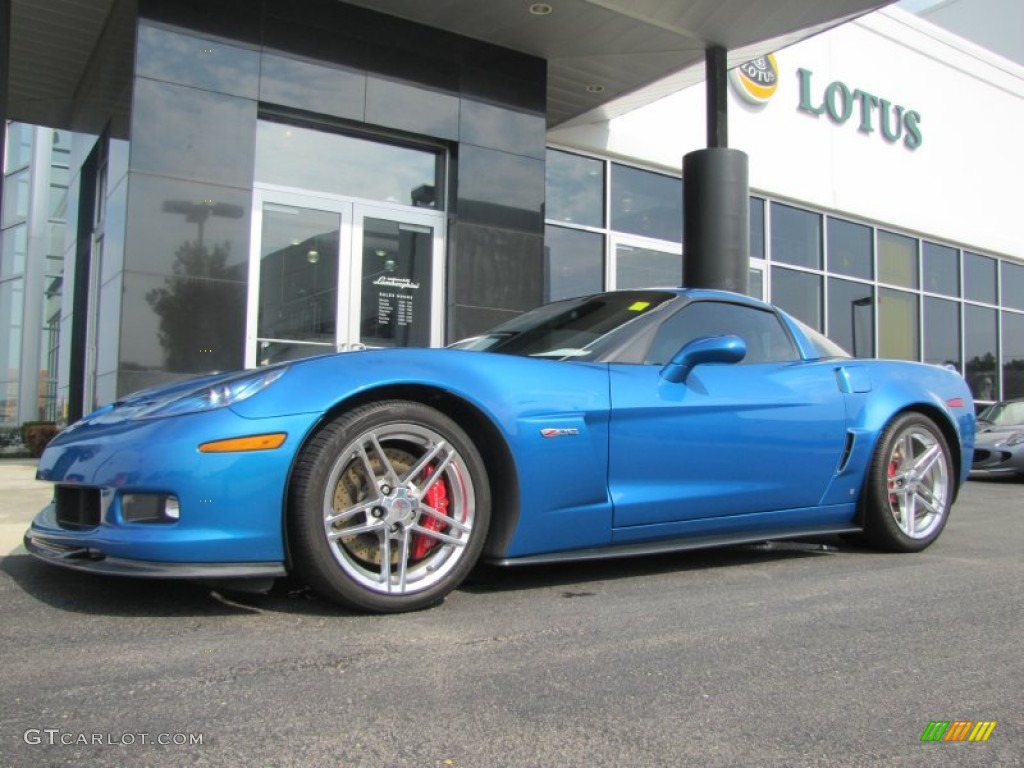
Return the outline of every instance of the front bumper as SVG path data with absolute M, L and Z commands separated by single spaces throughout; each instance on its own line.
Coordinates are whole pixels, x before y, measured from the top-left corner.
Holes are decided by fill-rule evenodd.
M 40 461 L 36 477 L 74 491 L 70 497 L 87 495 L 95 501 L 85 516 L 58 514 L 57 499 L 37 514 L 24 538 L 27 551 L 46 562 L 87 571 L 162 578 L 224 579 L 280 576 L 285 573 L 284 514 L 288 479 L 293 459 L 317 417 L 314 413 L 263 419 L 245 418 L 227 409 L 147 421 L 111 423 L 81 423 L 52 441 Z M 126 515 L 123 500 L 128 494 L 162 494 L 176 497 L 181 515 L 173 521 L 138 522 Z M 272 432 L 287 433 L 286 442 L 277 449 L 228 453 L 202 453 L 197 448 L 203 442 Z
M 971 475 L 999 475 L 1024 474 L 1024 446 L 1019 445 L 1010 447 L 1000 444 L 992 444 L 978 443 L 975 448 L 971 470 Z
M 94 549 L 54 544 L 42 536 L 36 536 L 31 529 L 24 536 L 24 546 L 30 554 L 48 563 L 77 570 L 107 575 L 177 579 L 223 580 L 249 578 L 280 578 L 286 576 L 287 572 L 282 563 L 173 563 L 126 559 L 108 556 Z

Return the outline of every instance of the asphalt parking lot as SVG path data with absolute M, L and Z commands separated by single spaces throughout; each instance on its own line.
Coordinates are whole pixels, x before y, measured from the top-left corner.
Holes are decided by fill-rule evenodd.
M 917 555 L 884 555 L 834 542 L 760 545 L 650 558 L 517 570 L 480 570 L 441 606 L 414 614 L 379 618 L 346 614 L 287 584 L 264 596 L 220 593 L 195 584 L 108 579 L 57 569 L 35 561 L 14 544 L 0 562 L 0 766 L 77 765 L 453 766 L 459 768 L 511 766 L 1021 766 L 1024 753 L 1024 598 L 1024 482 L 968 483 L 943 535 L 928 551 Z M 986 742 L 921 742 L 930 722 L 995 721 Z M 0 506 L 0 533 L 17 524 L 11 491 Z M 45 493 L 27 482 L 22 505 Z

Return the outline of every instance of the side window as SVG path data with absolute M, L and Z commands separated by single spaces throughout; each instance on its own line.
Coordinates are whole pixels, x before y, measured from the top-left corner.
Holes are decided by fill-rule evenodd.
M 657 331 L 647 355 L 647 363 L 663 365 L 685 344 L 694 339 L 709 336 L 734 335 L 743 339 L 747 346 L 747 354 L 742 363 L 747 364 L 794 361 L 800 359 L 799 351 L 777 316 L 771 311 L 724 302 L 710 301 L 697 301 L 689 304 L 664 322 Z

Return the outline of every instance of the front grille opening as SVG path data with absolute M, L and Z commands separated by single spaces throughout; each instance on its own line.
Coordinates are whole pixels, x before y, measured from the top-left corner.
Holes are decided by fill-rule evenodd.
M 79 530 L 94 528 L 99 525 L 101 512 L 101 500 L 100 489 L 84 487 L 58 485 L 55 490 L 56 518 L 59 526 L 66 529 Z

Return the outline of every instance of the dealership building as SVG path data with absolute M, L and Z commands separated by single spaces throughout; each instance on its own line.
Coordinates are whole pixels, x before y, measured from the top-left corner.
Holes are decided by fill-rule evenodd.
M 775 303 L 861 357 L 890 357 L 952 365 L 963 372 L 979 402 L 1024 396 L 1024 240 L 1017 225 L 1024 152 L 1014 130 L 1024 123 L 1024 65 L 909 12 L 880 2 L 694 3 L 562 2 L 414 2 L 111 0 L 89 4 L 0 0 L 10 33 L 0 44 L 11 75 L 0 91 L 6 128 L 0 267 L 0 424 L 73 417 L 137 389 L 196 374 L 363 347 L 441 345 L 479 331 L 550 299 L 621 287 L 686 284 L 691 274 L 715 274 L 717 253 L 692 248 L 692 218 L 708 214 L 685 191 L 684 159 L 723 145 L 743 153 L 742 204 L 715 209 L 744 245 L 742 289 Z

